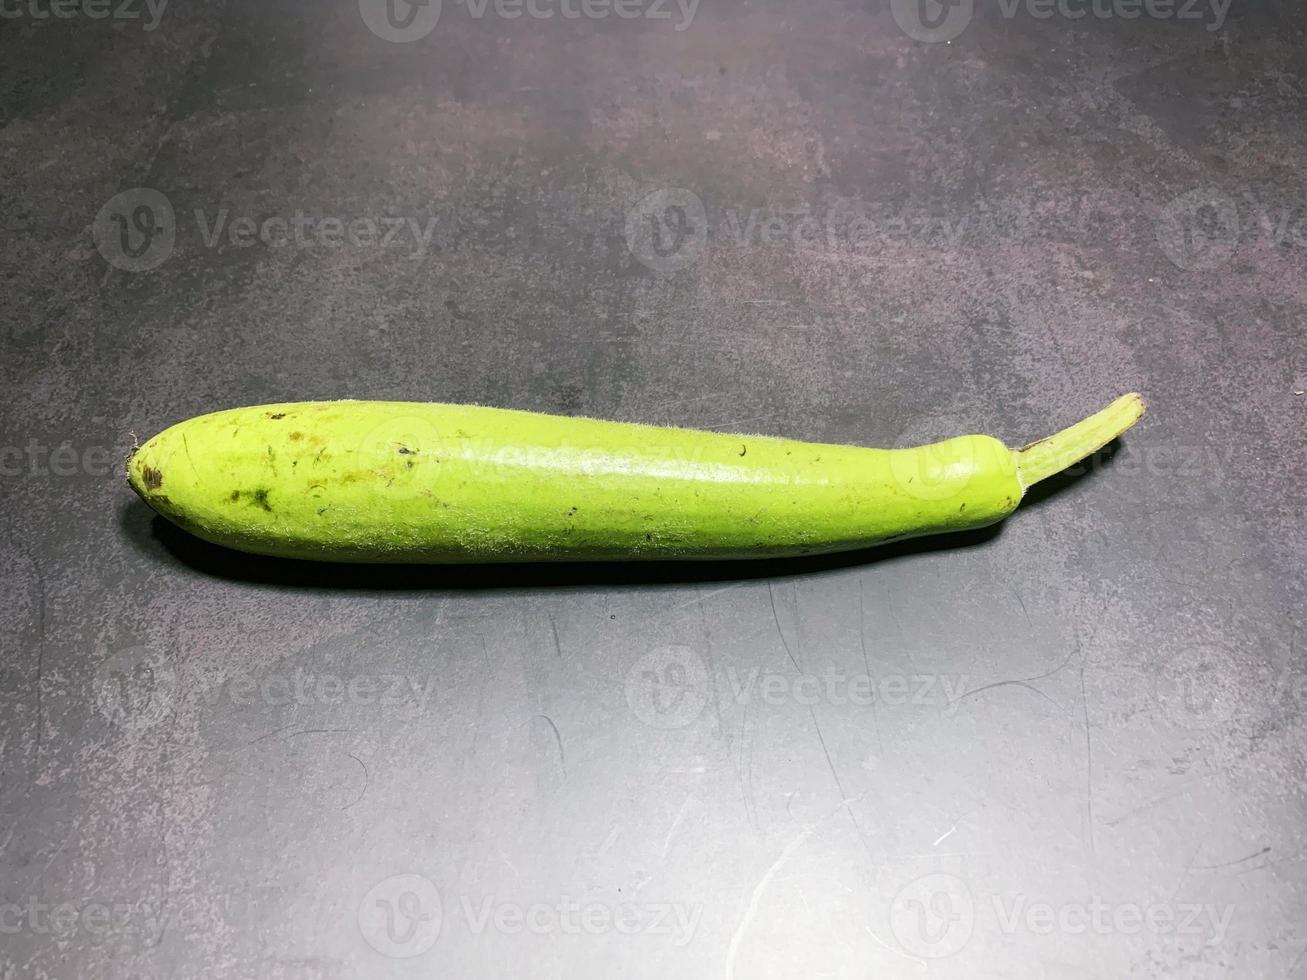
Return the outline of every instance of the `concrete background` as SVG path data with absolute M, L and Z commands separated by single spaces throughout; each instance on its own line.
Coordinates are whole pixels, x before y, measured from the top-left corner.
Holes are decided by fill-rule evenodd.
M 66 7 L 60 19 L 25 1 L 0 17 L 0 327 L 4 396 L 0 732 L 0 978 L 271 977 L 1307 977 L 1302 608 L 1307 214 L 1303 177 L 1306 15 L 1293 3 L 1173 6 L 1104 0 L 1080 20 L 1022 2 L 955 6 L 931 29 L 909 3 L 754 1 L 695 6 L 537 4 L 552 20 L 470 0 L 423 9 L 354 2 L 235 1 Z M 303 566 L 222 554 L 159 526 L 127 490 L 118 465 L 133 440 L 193 414 L 250 402 L 339 397 L 447 400 L 887 446 L 979 430 L 1020 445 L 1134 388 L 1146 393 L 1150 414 L 1116 449 L 1023 507 L 1001 530 L 845 560 L 744 567 L 359 570 Z

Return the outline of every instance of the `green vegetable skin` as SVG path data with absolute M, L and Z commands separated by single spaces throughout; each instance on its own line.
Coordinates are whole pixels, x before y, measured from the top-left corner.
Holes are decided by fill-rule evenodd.
M 859 548 L 893 539 L 980 527 L 999 521 L 1016 508 L 1027 487 L 1098 450 L 1133 424 L 1143 412 L 1142 398 L 1133 393 L 1058 435 L 1016 451 L 985 435 L 963 436 L 920 448 L 887 450 L 628 424 L 462 405 L 355 401 L 293 403 L 236 409 L 197 417 L 169 428 L 135 451 L 127 466 L 131 486 L 155 510 L 184 529 L 216 544 L 264 555 L 331 561 L 440 563 L 556 560 L 725 559 L 794 556 Z

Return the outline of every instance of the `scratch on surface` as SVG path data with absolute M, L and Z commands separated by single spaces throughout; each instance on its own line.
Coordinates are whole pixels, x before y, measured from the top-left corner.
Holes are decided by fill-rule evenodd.
M 695 596 L 689 599 L 672 606 L 669 612 L 674 612 L 684 608 L 697 602 L 701 603 L 704 599 L 713 597 L 727 592 L 739 590 L 744 587 L 746 583 L 734 583 L 722 587 L 703 592 L 696 590 Z
M 1094 625 L 1085 644 L 1082 645 L 1078 630 L 1074 635 L 1074 642 L 1072 656 L 1079 655 L 1079 675 L 1086 758 L 1085 787 L 1086 795 L 1087 843 L 1092 866 L 1097 872 L 1095 831 L 1094 830 L 1092 737 L 1088 713 L 1088 701 L 1085 680 L 1085 674 L 1087 667 L 1087 655 L 1084 648 L 1090 646 L 1096 637 L 1099 625 L 1107 618 L 1105 614 L 1112 601 L 1111 597 L 1104 599 L 1102 612 L 1092 620 Z
M 1201 851 L 1206 842 L 1208 835 L 1205 833 L 1199 840 L 1195 846 L 1176 884 L 1169 897 L 1168 901 L 1174 901 L 1183 886 L 1195 864 L 1198 855 Z
M 912 655 L 910 646 L 908 642 L 908 636 L 904 629 L 900 616 L 892 598 L 887 600 L 886 606 L 900 639 L 903 651 L 907 656 L 910 665 L 915 669 L 915 661 Z
M 836 808 L 815 822 L 804 827 L 782 851 L 776 860 L 764 873 L 753 889 L 748 903 L 739 923 L 730 940 L 724 974 L 727 980 L 733 980 L 741 940 L 756 915 L 762 896 L 780 869 L 807 840 L 821 824 L 832 817 L 842 809 L 847 808 L 852 801 L 843 799 Z
M 797 672 L 802 673 L 801 669 L 790 647 L 780 623 L 776 604 L 774 587 L 773 583 L 768 582 L 768 588 L 771 610 L 777 631 L 786 653 Z M 796 620 L 797 618 L 797 597 L 796 599 Z
M 937 847 L 955 832 L 961 821 L 960 817 L 949 829 L 932 842 L 932 847 Z
M 597 852 L 596 856 L 602 856 L 612 847 L 620 833 L 620 824 L 615 823 Z
M 1092 865 L 1096 868 L 1096 853 L 1093 800 L 1092 739 L 1089 721 L 1087 695 L 1084 676 L 1085 668 L 1082 663 L 1079 674 L 1082 702 L 1082 713 L 1084 728 L 1086 759 L 1086 800 L 1087 840 Z
M 253 745 L 289 730 L 294 727 L 294 723 L 287 725 L 257 737 L 246 744 Z
M 661 859 L 665 861 L 669 850 L 672 837 L 684 818 L 691 801 L 691 797 L 687 796 L 683 802 L 676 817 L 673 822 L 666 836 L 662 850 Z
M 846 798 L 846 794 L 835 766 L 832 759 L 813 706 L 809 704 L 808 708 L 815 732 L 827 763 L 834 780 L 841 799 Z M 856 826 L 857 822 L 856 817 L 852 817 Z
M 1174 791 L 1145 802 L 1134 807 L 1122 814 L 1109 820 L 1105 820 L 1105 826 L 1114 827 L 1139 814 L 1156 807 L 1170 800 L 1188 793 L 1195 778 L 1191 778 L 1184 781 L 1179 788 Z
M 886 951 L 896 954 L 917 964 L 924 969 L 928 966 L 927 962 L 887 943 L 873 932 L 869 926 L 864 925 L 864 929 L 876 944 Z
M 700 596 L 697 605 L 704 647 L 704 657 L 710 678 L 716 671 L 716 665 L 714 657 L 713 644 L 709 622 L 704 605 Z M 709 701 L 715 716 L 718 729 L 724 731 L 725 725 L 722 715 L 719 699 L 715 697 L 710 697 Z M 698 598 L 700 590 L 697 585 L 695 591 Z
M 549 727 L 553 735 L 559 755 L 560 767 L 565 780 L 567 777 L 567 771 L 564 746 L 560 731 L 554 721 L 547 715 L 542 713 L 536 716 L 544 721 Z
M 1009 586 L 1009 590 L 1015 597 L 1019 604 L 1027 626 L 1033 638 L 1035 635 L 1035 630 L 1023 596 L 1016 588 Z
M 848 797 L 831 755 L 813 705 L 809 704 L 808 709 L 813 728 L 832 776 L 840 798 L 847 801 Z M 768 586 L 771 609 L 777 632 L 796 673 L 802 674 L 796 655 L 791 649 L 780 623 L 776 604 L 773 584 L 769 581 Z M 850 810 L 850 819 L 865 850 L 870 854 L 865 834 L 856 815 Z M 798 606 L 797 584 L 793 586 L 795 615 L 796 643 L 798 640 Z
M 556 655 L 560 659 L 563 657 L 559 635 L 556 623 L 552 615 L 547 614 L 552 634 L 553 642 Z
M 1033 686 L 1033 682 L 1043 680 L 1058 674 L 1069 665 L 1080 649 L 1078 641 L 1061 664 L 1043 673 L 1024 678 L 996 681 L 968 691 L 954 699 L 950 704 L 958 703 L 967 698 L 995 688 L 1011 685 L 1022 687 L 1037 695 L 1062 710 L 1062 706 L 1040 689 Z M 1083 675 L 1082 677 L 1082 693 L 1083 691 Z
M 996 681 L 968 691 L 957 697 L 952 703 L 957 703 L 969 697 L 994 689 L 1009 686 L 1016 686 L 1029 691 L 1061 710 L 1061 705 L 1044 692 L 1025 679 L 1013 679 L 1011 680 Z
M 848 797 L 831 756 L 813 706 L 809 705 L 808 710 L 821 748 L 841 799 L 848 803 Z M 867 842 L 867 837 L 854 811 L 850 807 L 849 816 L 858 837 L 869 857 L 873 857 Z
M 865 675 L 869 682 L 872 675 L 866 643 L 865 608 L 865 581 L 860 577 L 858 583 L 859 640 L 865 671 Z M 869 705 L 878 747 L 883 756 L 884 750 L 884 745 L 879 723 L 877 704 L 877 698 L 872 698 Z
M 69 831 L 62 841 L 45 863 L 32 882 L 33 888 L 41 884 L 46 873 L 55 861 L 63 852 L 69 843 L 73 832 Z
M 366 793 L 370 783 L 370 772 L 366 764 L 354 754 L 346 752 L 346 754 L 360 765 L 363 771 L 364 777 L 364 783 L 356 799 L 340 808 L 346 810 L 352 807 L 361 801 Z
M 1191 866 L 1191 870 L 1200 871 L 1211 871 L 1218 870 L 1242 864 L 1267 854 L 1271 852 L 1272 848 L 1268 845 L 1256 851 L 1239 859 L 1212 865 L 1195 865 Z
M 187 437 L 184 431 L 182 437 L 185 454 L 194 474 L 197 478 L 201 477 L 195 465 L 190 453 Z

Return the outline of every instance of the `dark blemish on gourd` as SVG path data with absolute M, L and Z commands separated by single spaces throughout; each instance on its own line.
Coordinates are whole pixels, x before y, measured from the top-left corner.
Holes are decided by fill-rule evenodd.
M 317 515 L 320 516 L 324 515 L 329 508 L 328 507 L 324 507 L 317 510 Z
M 289 436 L 290 441 L 300 441 L 303 437 L 303 432 L 292 432 Z
M 323 456 L 326 451 L 326 447 L 319 450 L 314 459 L 315 464 L 321 461 Z
M 261 488 L 253 491 L 253 503 L 271 514 L 272 510 L 268 500 L 269 492 L 267 488 Z
M 966 506 L 965 502 L 960 505 L 959 511 L 960 513 L 964 511 L 965 511 Z
M 153 491 L 158 489 L 163 484 L 163 476 L 160 470 L 145 465 L 142 471 L 142 477 L 144 485 L 147 490 Z
M 567 515 L 568 517 L 574 516 L 578 513 L 578 509 L 575 505 L 568 510 Z
M 406 461 L 405 467 L 409 470 L 413 469 L 415 464 L 412 460 L 408 460 L 410 461 Z
M 747 453 L 747 445 L 742 444 L 741 449 L 738 455 L 744 457 Z
M 278 413 L 271 414 L 267 417 L 272 420 L 278 420 L 282 419 L 286 417 L 286 413 L 282 412 Z
M 646 532 L 643 539 L 647 542 L 652 542 L 654 537 L 653 532 Z
M 400 446 L 397 451 L 401 455 L 416 455 L 418 450 L 412 450 L 405 446 Z
M 239 489 L 233 491 L 230 497 L 230 501 L 234 503 L 239 501 L 241 496 L 241 492 Z

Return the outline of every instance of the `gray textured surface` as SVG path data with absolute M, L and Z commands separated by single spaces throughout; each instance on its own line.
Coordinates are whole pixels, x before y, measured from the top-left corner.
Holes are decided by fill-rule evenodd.
M 0 192 L 5 410 L 0 691 L 0 977 L 1065 977 L 1307 977 L 1302 608 L 1307 208 L 1304 204 L 1304 16 L 1290 4 L 1239 5 L 1216 21 L 980 14 L 950 43 L 917 43 L 898 28 L 908 4 L 723 2 L 681 19 L 507 20 L 450 2 L 430 36 L 401 45 L 373 35 L 353 2 L 174 2 L 159 20 L 0 20 Z M 348 572 L 227 557 L 165 533 L 129 494 L 110 456 L 177 419 L 238 403 L 340 396 L 449 400 L 885 445 L 978 430 L 1020 443 L 1138 387 L 1152 411 L 1114 456 L 1023 509 L 998 532 L 846 562 L 755 568 Z M 397 246 L 205 242 L 224 219 L 404 217 L 433 230 L 425 249 L 406 230 Z M 175 211 L 175 241 L 132 273 L 96 214 L 123 190 L 154 188 Z M 688 204 L 690 238 L 664 262 L 626 228 L 642 229 L 670 203 Z

